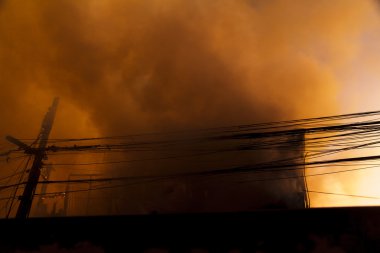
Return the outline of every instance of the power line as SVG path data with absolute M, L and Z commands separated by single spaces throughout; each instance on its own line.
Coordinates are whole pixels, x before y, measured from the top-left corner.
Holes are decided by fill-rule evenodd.
M 124 181 L 133 181 L 135 180 L 134 184 L 149 182 L 150 181 L 165 180 L 183 177 L 200 176 L 198 175 L 204 176 L 207 172 L 196 172 L 192 173 L 187 173 L 167 175 L 142 176 L 136 176 L 114 177 L 105 178 L 87 179 L 63 180 L 55 180 L 43 181 L 39 184 L 53 184 L 82 183 L 101 182 Z M 366 170 L 371 168 L 380 167 L 380 164 L 362 168 L 358 168 L 342 170 L 338 171 L 328 172 L 306 175 L 298 175 L 283 177 L 275 177 L 256 179 L 241 181 L 239 183 L 246 182 L 259 182 L 277 180 L 283 180 L 300 178 L 326 175 L 357 171 L 362 170 Z M 3 189 L 23 185 L 25 185 L 25 181 L 21 183 L 19 183 L 6 186 L 3 186 Z M 209 176 L 226 175 L 224 174 L 214 174 L 210 173 Z M 258 171 L 258 173 L 262 173 L 267 171 Z M 236 173 L 241 173 L 240 171 Z M 231 172 L 228 174 L 232 174 Z
M 9 218 L 10 213 L 11 213 L 14 201 L 19 188 L 20 185 L 21 187 L 21 182 L 23 178 L 28 167 L 30 160 L 31 162 L 31 157 L 30 154 L 27 160 L 21 175 L 19 179 L 18 184 L 17 184 L 14 186 L 15 188 L 12 198 L 10 199 L 11 201 L 10 206 L 7 213 L 6 218 Z M 22 164 L 22 162 L 20 165 L 21 168 Z M 8 204 L 10 202 L 7 202 L 7 206 Z M 0 189 L 1 191 L 1 186 Z
M 62 191 L 50 192 L 42 194 L 34 194 L 38 196 L 58 195 L 70 193 L 86 192 L 96 190 L 112 189 L 117 188 L 124 187 L 136 184 L 136 182 L 131 182 L 131 183 L 119 185 L 109 186 L 96 187 L 89 189 L 72 190 L 68 191 Z M 380 199 L 380 197 L 367 196 L 363 195 L 346 194 L 340 193 L 326 192 L 309 190 L 306 192 L 313 193 L 324 194 L 340 196 L 351 197 L 361 198 L 374 199 Z
M 95 137 L 75 138 L 64 138 L 50 139 L 50 141 L 87 141 L 94 140 L 117 139 L 125 139 L 133 137 L 149 136 L 153 136 L 158 135 L 158 136 L 175 134 L 180 134 L 187 133 L 208 131 L 215 130 L 223 130 L 238 129 L 233 131 L 239 131 L 243 129 L 257 130 L 258 127 L 266 126 L 266 128 L 258 128 L 262 130 L 274 128 L 271 126 L 290 127 L 299 127 L 299 125 L 292 125 L 295 123 L 304 123 L 311 124 L 317 122 L 344 120 L 363 117 L 367 117 L 371 116 L 380 115 L 380 111 L 372 111 L 370 112 L 366 112 L 346 114 L 337 115 L 312 118 L 301 119 L 295 120 L 279 121 L 262 123 L 249 124 L 245 125 L 237 125 L 221 127 L 208 128 L 177 131 L 165 132 L 157 132 L 137 134 L 114 136 Z M 378 123 L 378 121 L 374 122 L 368 121 L 363 123 L 364 124 Z M 33 139 L 23 138 L 22 140 L 35 140 Z
M 80 151 L 82 154 L 88 152 L 104 153 L 109 152 L 140 152 L 138 159 L 80 163 L 56 163 L 55 166 L 78 166 L 101 165 L 176 159 L 200 156 L 206 156 L 234 151 L 233 155 L 246 151 L 261 150 L 276 150 L 281 154 L 281 150 L 285 150 L 284 156 L 291 156 L 284 159 L 273 160 L 268 162 L 242 164 L 245 160 L 238 160 L 236 165 L 225 168 L 210 169 L 206 166 L 199 171 L 190 171 L 165 175 L 159 175 L 88 179 L 44 181 L 40 184 L 55 184 L 126 181 L 124 185 L 137 184 L 182 177 L 202 177 L 206 178 L 242 173 L 252 173 L 256 174 L 277 173 L 309 169 L 324 167 L 328 169 L 332 166 L 359 166 L 365 161 L 375 161 L 380 160 L 380 155 L 348 157 L 337 159 L 316 159 L 350 150 L 358 150 L 364 148 L 373 148 L 380 144 L 380 122 L 378 118 L 380 111 L 369 112 L 304 119 L 212 128 L 189 131 L 178 131 L 163 133 L 153 133 L 133 135 L 70 139 L 52 139 L 48 142 L 54 144 L 43 149 L 51 154 L 56 154 Z M 256 178 L 248 181 L 255 182 L 273 180 L 285 180 L 335 174 L 363 170 L 380 166 L 375 164 L 364 168 L 357 168 L 306 175 L 293 175 L 289 176 L 271 175 L 266 178 Z M 11 208 L 19 187 L 25 186 L 21 176 L 18 183 L 0 186 L 0 190 L 15 188 L 14 196 L 12 200 Z M 56 146 L 55 143 L 76 142 L 89 145 Z M 306 142 L 309 162 L 305 161 L 303 151 Z M 160 157 L 152 157 L 151 152 L 159 152 Z M 35 152 L 40 151 L 32 145 L 28 146 Z M 293 138 L 299 135 L 303 136 L 306 134 L 311 137 Z M 10 175 L 0 180 L 11 179 Z M 362 117 L 377 117 L 371 119 Z M 48 140 L 39 139 L 47 143 Z M 96 141 L 102 143 L 94 143 L 90 141 Z M 110 189 L 114 186 L 106 186 Z M 285 153 L 289 151 L 294 153 Z
M 348 194 L 336 193 L 329 192 L 315 191 L 309 191 L 311 190 L 307 191 L 310 193 L 314 193 L 323 194 L 339 196 L 350 197 L 364 198 L 371 199 L 376 199 L 380 200 L 380 197 L 365 196 L 361 195 Z
M 0 178 L 0 182 L 1 181 L 12 178 L 13 177 L 22 173 L 24 172 L 16 172 L 12 174 L 2 178 Z

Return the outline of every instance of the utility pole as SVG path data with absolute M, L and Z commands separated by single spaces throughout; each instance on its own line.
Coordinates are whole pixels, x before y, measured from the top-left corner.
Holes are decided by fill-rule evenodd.
M 37 148 L 32 148 L 23 143 L 15 138 L 7 136 L 7 140 L 8 140 L 22 148 L 25 149 L 25 152 L 30 153 L 34 155 L 34 159 L 33 164 L 30 170 L 28 180 L 24 189 L 23 195 L 20 198 L 20 203 L 17 211 L 16 218 L 24 219 L 28 218 L 31 208 L 34 195 L 39 179 L 43 163 L 42 160 L 46 157 L 45 151 L 54 120 L 59 100 L 59 98 L 55 98 L 51 106 L 45 116 L 43 121 L 38 139 L 39 140 L 39 144 Z

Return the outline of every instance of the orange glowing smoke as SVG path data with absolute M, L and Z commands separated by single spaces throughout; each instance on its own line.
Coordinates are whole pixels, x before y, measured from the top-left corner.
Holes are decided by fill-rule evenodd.
M 306 1 L 302 0 L 193 0 L 158 0 L 142 1 L 138 0 L 82 1 L 55 0 L 16 1 L 4 0 L 0 2 L 0 83 L 1 87 L 0 112 L 1 117 L 0 134 L 33 137 L 38 131 L 42 115 L 53 96 L 58 95 L 62 100 L 52 137 L 69 137 L 126 134 L 140 132 L 239 124 L 316 116 L 367 109 L 361 105 L 362 98 L 350 81 L 352 76 L 358 77 L 367 64 L 379 66 L 377 59 L 367 57 L 373 53 L 365 51 L 367 38 L 378 39 L 373 33 L 379 28 L 378 6 L 375 1 L 367 0 Z M 310 187 L 333 190 L 330 186 L 347 185 L 361 189 L 356 177 L 342 183 L 337 176 L 310 182 Z M 324 199 L 315 197 L 313 205 L 336 205 L 336 199 Z M 351 103 L 353 97 L 358 102 L 349 108 L 340 109 L 342 104 Z

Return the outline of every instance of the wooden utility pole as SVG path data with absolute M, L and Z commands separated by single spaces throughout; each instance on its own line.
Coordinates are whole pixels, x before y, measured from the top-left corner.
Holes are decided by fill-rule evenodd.
M 47 144 L 50 132 L 54 121 L 55 115 L 59 100 L 58 98 L 55 98 L 51 106 L 46 114 L 42 123 L 40 133 L 38 138 L 39 142 L 38 148 L 30 148 L 25 150 L 34 155 L 34 159 L 33 164 L 30 170 L 28 180 L 24 189 L 23 195 L 20 198 L 20 203 L 17 211 L 16 218 L 24 219 L 28 217 L 30 212 L 34 195 L 39 179 L 43 163 L 42 160 L 46 157 L 45 151 Z M 12 137 L 8 138 L 9 141 Z

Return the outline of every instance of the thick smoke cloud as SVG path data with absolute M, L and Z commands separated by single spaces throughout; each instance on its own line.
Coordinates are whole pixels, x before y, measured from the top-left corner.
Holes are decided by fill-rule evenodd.
M 2 121 L 0 133 L 31 137 L 37 133 L 42 116 L 53 96 L 61 96 L 62 103 L 53 133 L 54 137 L 131 134 L 141 132 L 193 128 L 279 120 L 339 113 L 337 97 L 343 86 L 338 75 L 355 56 L 363 33 L 372 28 L 376 19 L 375 2 L 351 0 L 295 1 L 201 0 L 189 1 L 177 0 L 49 1 L 45 0 L 27 1 L 2 0 L 0 4 L 0 114 Z
M 337 1 L 333 3 L 326 1 L 314 3 L 279 1 L 190 1 L 167 0 L 163 1 L 80 1 L 35 1 L 26 3 L 7 1 L 2 5 L 1 51 L 3 108 L 20 106 L 19 113 L 23 112 L 25 97 L 42 104 L 34 94 L 39 92 L 59 95 L 88 114 L 97 128 L 103 133 L 122 133 L 183 127 L 197 127 L 281 119 L 335 112 L 335 99 L 339 85 L 334 75 L 334 67 L 347 61 L 355 46 L 355 40 L 369 20 L 368 9 L 372 7 L 370 1 Z

